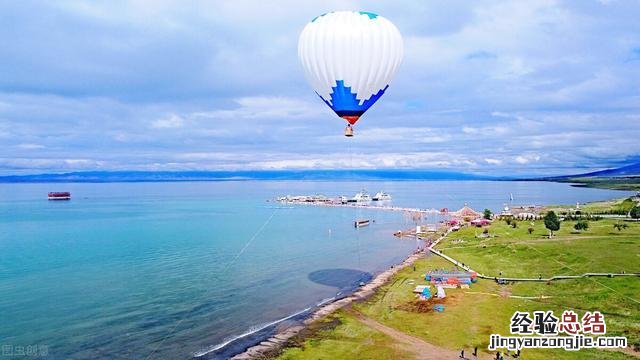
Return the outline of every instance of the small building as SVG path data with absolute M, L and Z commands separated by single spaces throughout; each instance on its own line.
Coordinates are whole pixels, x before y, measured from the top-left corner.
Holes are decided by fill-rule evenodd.
M 501 218 L 509 218 L 514 216 L 511 210 L 507 204 L 505 204 L 499 216 Z
M 535 220 L 541 218 L 542 207 L 535 205 L 523 205 L 521 206 L 512 206 L 509 210 L 513 217 L 522 220 Z
M 515 215 L 516 218 L 520 220 L 535 220 L 539 218 L 539 215 L 534 213 L 528 212 L 520 212 Z

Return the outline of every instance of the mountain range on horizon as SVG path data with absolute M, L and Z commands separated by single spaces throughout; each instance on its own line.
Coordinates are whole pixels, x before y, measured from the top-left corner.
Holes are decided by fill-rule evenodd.
M 574 175 L 562 176 L 568 178 L 579 178 L 602 177 L 627 177 L 640 176 L 640 162 L 616 168 L 602 170 L 579 174 Z
M 497 180 L 502 178 L 448 171 L 404 170 L 245 170 L 243 171 L 94 171 L 51 174 L 21 175 L 0 176 L 0 182 L 9 183 L 32 182 L 149 182 L 174 181 L 211 181 L 256 180 L 353 180 Z
M 631 177 L 640 176 L 640 162 L 622 167 L 602 170 L 579 174 L 548 177 L 534 177 L 524 178 L 491 176 L 451 171 L 419 170 L 406 170 L 402 169 L 392 170 L 258 170 L 232 171 L 96 171 L 0 176 L 1 183 L 50 182 L 140 182 L 183 181 L 218 181 L 241 180 L 529 180 L 560 181 L 579 178 Z

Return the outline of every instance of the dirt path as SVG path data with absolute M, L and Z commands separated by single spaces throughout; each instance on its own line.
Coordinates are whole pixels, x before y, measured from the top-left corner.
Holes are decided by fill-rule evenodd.
M 398 330 L 387 326 L 376 321 L 355 310 L 350 309 L 346 311 L 361 323 L 394 339 L 400 348 L 414 354 L 416 359 L 460 359 L 460 352 L 436 346 L 416 337 L 409 335 Z M 465 356 L 472 359 L 471 351 L 467 350 Z M 481 355 L 479 358 L 483 358 Z

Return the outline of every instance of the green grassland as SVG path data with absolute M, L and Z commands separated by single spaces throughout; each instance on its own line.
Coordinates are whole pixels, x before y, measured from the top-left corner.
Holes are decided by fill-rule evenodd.
M 578 177 L 563 179 L 560 181 L 564 182 L 568 182 L 580 184 L 580 186 L 595 188 L 611 189 L 616 190 L 625 190 L 640 191 L 640 177 L 636 176 L 629 176 L 627 177 L 621 176 L 619 177 Z
M 508 335 L 511 315 L 516 311 L 553 310 L 557 317 L 565 310 L 573 310 L 581 315 L 588 311 L 600 310 L 605 315 L 608 336 L 628 336 L 630 348 L 640 344 L 640 277 L 604 277 L 529 283 L 517 282 L 502 286 L 491 280 L 481 280 L 469 289 L 448 289 L 444 312 L 440 313 L 418 308 L 412 289 L 415 285 L 424 283 L 423 273 L 436 268 L 452 268 L 451 264 L 437 256 L 431 255 L 417 261 L 415 271 L 411 268 L 404 269 L 367 301 L 352 305 L 353 309 L 383 324 L 441 347 L 457 350 L 465 347 L 468 354 L 475 345 L 489 357 L 487 347 L 491 333 Z M 640 272 L 640 223 L 627 221 L 628 228 L 621 231 L 614 229 L 613 224 L 621 220 L 605 219 L 590 222 L 588 231 L 579 232 L 574 230 L 572 221 L 565 221 L 554 237 L 550 239 L 542 221 L 519 221 L 516 229 L 501 221 L 496 221 L 489 228 L 489 238 L 478 237 L 484 230 L 469 226 L 451 234 L 438 245 L 438 249 L 485 275 L 511 277 L 530 277 L 581 274 L 587 272 Z M 350 311 L 340 311 L 326 319 L 333 325 L 311 333 L 296 346 L 286 349 L 279 357 L 286 359 L 378 359 L 411 358 L 397 347 L 393 340 L 355 320 Z M 525 349 L 522 354 L 523 359 L 580 359 L 587 358 L 610 359 L 629 359 L 631 355 L 610 351 L 583 350 L 579 351 Z M 509 296 L 538 297 L 533 299 L 517 299 Z
M 594 215 L 603 214 L 621 214 L 626 215 L 634 206 L 638 205 L 640 201 L 636 198 L 625 198 L 621 199 L 616 199 L 607 201 L 595 202 L 580 205 L 580 212 L 583 214 L 590 214 Z M 576 209 L 575 205 L 557 205 L 547 207 L 547 209 L 556 211 L 558 214 L 575 213 Z
M 310 329 L 312 335 L 301 341 L 298 346 L 289 348 L 278 357 L 281 359 L 399 359 L 411 358 L 409 354 L 395 346 L 393 339 L 361 324 L 343 311 L 339 311 L 321 320 Z

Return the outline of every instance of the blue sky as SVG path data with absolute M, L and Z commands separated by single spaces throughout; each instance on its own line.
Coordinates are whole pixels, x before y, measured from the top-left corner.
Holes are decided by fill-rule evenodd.
M 200 1 L 109 1 L 1 2 L 0 16 L 0 175 L 85 170 L 197 170 L 343 168 L 409 168 L 449 170 L 487 174 L 560 174 L 615 166 L 640 160 L 640 1 L 368 1 Z M 344 121 L 335 117 L 307 85 L 297 58 L 297 37 L 305 24 L 320 13 L 349 9 L 366 10 L 381 14 L 394 22 L 404 36 L 405 58 L 393 83 L 382 99 L 358 122 L 356 137 L 349 141 L 342 135 Z

